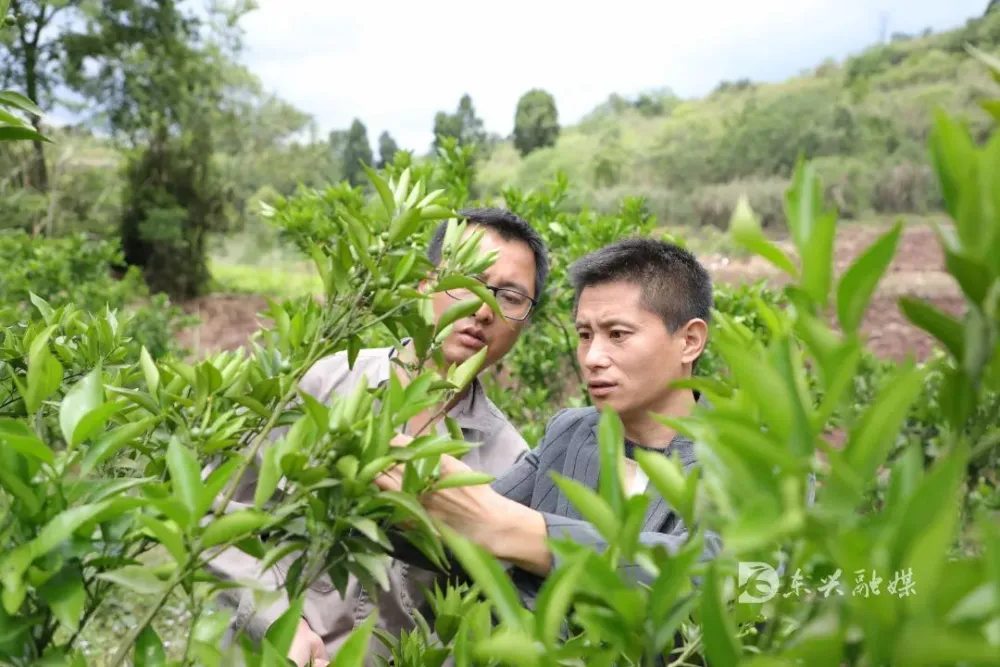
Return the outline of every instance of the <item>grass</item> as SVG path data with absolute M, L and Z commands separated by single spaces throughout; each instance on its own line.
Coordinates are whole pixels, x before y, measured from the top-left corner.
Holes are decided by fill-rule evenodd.
M 263 229 L 214 239 L 211 245 L 209 264 L 214 283 L 212 291 L 243 294 L 255 294 L 278 298 L 293 298 L 308 294 L 322 294 L 322 283 L 314 265 L 295 248 L 280 244 Z
M 279 298 L 295 298 L 309 293 L 316 294 L 322 293 L 322 283 L 315 271 L 299 265 L 274 265 L 268 266 L 248 264 L 237 264 L 213 259 L 210 263 L 210 268 L 215 284 L 215 291 L 233 293 L 256 294 Z

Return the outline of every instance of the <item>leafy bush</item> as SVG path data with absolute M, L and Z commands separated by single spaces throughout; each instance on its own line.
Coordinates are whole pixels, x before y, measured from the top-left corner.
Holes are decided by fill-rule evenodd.
M 784 227 L 785 222 L 784 205 L 784 193 L 787 187 L 787 180 L 775 179 L 735 181 L 726 184 L 704 186 L 693 191 L 690 196 L 692 215 L 692 223 L 696 225 L 711 225 L 723 229 L 727 227 L 733 211 L 741 197 L 747 197 L 760 217 L 763 226 L 770 229 Z
M 930 166 L 915 164 L 910 161 L 884 167 L 876 177 L 872 197 L 872 205 L 876 212 L 903 212 L 924 213 L 941 210 L 943 202 L 938 184 Z
M 0 321 L 35 319 L 42 315 L 33 304 L 34 294 L 56 308 L 70 303 L 85 311 L 100 312 L 105 310 L 120 311 L 127 308 L 134 311 L 127 334 L 132 340 L 134 354 L 144 344 L 155 357 L 160 357 L 176 347 L 173 336 L 176 328 L 191 322 L 163 295 L 157 295 L 144 305 L 140 302 L 150 296 L 140 273 L 135 269 L 128 270 L 120 280 L 114 277 L 112 268 L 121 264 L 121 252 L 109 241 L 90 239 L 81 234 L 58 238 L 32 238 L 23 232 L 0 233 Z

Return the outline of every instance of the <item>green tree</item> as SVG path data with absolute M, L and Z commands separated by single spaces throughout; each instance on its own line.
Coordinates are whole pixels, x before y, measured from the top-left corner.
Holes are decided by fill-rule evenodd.
M 358 186 L 367 181 L 362 164 L 373 165 L 373 156 L 365 125 L 359 119 L 355 119 L 343 140 L 342 149 L 342 160 L 344 176 L 352 186 Z
M 205 256 L 205 242 L 208 231 L 225 227 L 225 197 L 214 162 L 214 132 L 221 124 L 237 122 L 225 102 L 231 63 L 239 46 L 238 18 L 252 5 L 214 3 L 207 18 L 182 9 L 175 0 L 105 0 L 94 7 L 83 29 L 65 38 L 68 83 L 94 103 L 95 119 L 104 118 L 111 133 L 131 145 L 126 173 L 127 185 L 121 235 L 126 264 L 143 267 L 150 288 L 181 299 L 197 295 L 209 278 Z
M 50 108 L 54 100 L 54 91 L 63 81 L 60 65 L 62 32 L 58 30 L 56 19 L 61 21 L 81 19 L 80 10 L 84 0 L 9 0 L 12 27 L 0 34 L 0 87 L 17 89 L 41 107 Z M 44 191 L 50 186 L 42 139 L 35 138 L 33 142 L 34 156 L 28 171 L 27 184 Z M 36 130 L 41 131 L 41 115 L 32 113 L 29 120 Z M 0 16 L 8 16 L 5 10 Z
M 399 147 L 388 131 L 384 131 L 379 137 L 379 155 L 378 168 L 384 168 L 393 163 L 395 154 L 399 151 Z
M 460 100 L 455 114 L 440 112 L 435 115 L 433 148 L 436 153 L 442 146 L 442 138 L 449 137 L 456 139 L 460 146 L 474 145 L 479 146 L 485 146 L 487 137 L 482 119 L 477 116 L 474 105 L 470 96 L 466 93 Z
M 518 102 L 515 119 L 514 134 L 514 145 L 523 157 L 537 149 L 555 145 L 559 132 L 558 114 L 555 101 L 551 94 L 541 89 L 532 89 L 523 95 Z

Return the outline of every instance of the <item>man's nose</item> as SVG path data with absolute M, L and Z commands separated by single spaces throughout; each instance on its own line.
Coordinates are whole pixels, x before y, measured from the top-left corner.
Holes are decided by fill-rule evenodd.
M 583 362 L 586 367 L 592 369 L 606 367 L 609 360 L 602 344 L 597 340 L 592 340 L 585 353 Z
M 483 326 L 487 326 L 492 323 L 496 315 L 489 305 L 483 302 L 483 305 L 478 309 L 474 315 L 477 322 L 478 323 Z

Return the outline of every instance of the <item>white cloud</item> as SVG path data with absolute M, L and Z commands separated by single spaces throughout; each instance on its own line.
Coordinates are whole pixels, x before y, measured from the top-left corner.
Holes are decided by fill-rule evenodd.
M 245 18 L 247 54 L 244 61 L 262 78 L 264 85 L 315 117 L 322 131 L 347 127 L 356 116 L 366 124 L 373 146 L 382 130 L 388 130 L 402 146 L 424 152 L 431 142 L 433 115 L 439 110 L 453 111 L 462 93 L 469 93 L 488 130 L 507 135 L 512 129 L 517 98 L 531 87 L 541 87 L 554 94 L 562 123 L 573 123 L 613 92 L 625 94 L 666 86 L 685 96 L 704 94 L 723 79 L 778 80 L 832 57 L 841 58 L 877 41 L 883 15 L 889 31 L 917 32 L 930 25 L 938 30 L 956 26 L 985 9 L 985 0 L 617 0 L 606 1 L 506 0 L 500 3 L 465 0 L 384 1 L 364 4 L 334 0 L 259 0 L 260 8 Z

